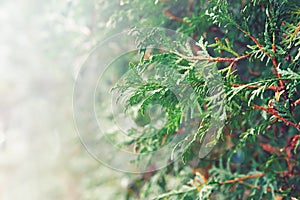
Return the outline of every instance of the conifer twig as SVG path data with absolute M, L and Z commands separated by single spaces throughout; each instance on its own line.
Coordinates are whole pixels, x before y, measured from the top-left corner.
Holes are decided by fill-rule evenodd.
M 247 179 L 250 179 L 257 178 L 265 176 L 265 174 L 263 173 L 259 174 L 252 174 L 242 177 L 235 178 L 233 179 L 220 182 L 219 183 L 223 185 L 226 184 L 238 182 L 242 182 Z
M 178 17 L 172 14 L 170 11 L 166 10 L 162 12 L 164 13 L 164 14 L 169 17 L 169 19 L 181 22 L 184 22 L 183 18 Z
M 257 39 L 248 32 L 244 30 L 240 27 L 238 26 L 237 28 L 250 38 L 262 52 L 264 52 L 267 57 L 270 58 L 274 67 L 275 71 L 276 78 L 280 79 L 281 77 L 280 73 L 279 72 L 279 67 L 276 60 L 276 57 L 272 57 L 271 54 L 266 52 L 263 47 L 262 44 L 259 43 Z M 275 53 L 276 53 L 276 47 L 274 39 L 276 37 L 273 37 L 272 51 Z M 282 80 L 278 80 L 280 81 L 278 82 L 280 87 L 284 88 L 284 82 Z
M 293 153 L 292 153 L 296 147 L 297 145 L 298 140 L 300 139 L 300 135 L 294 135 L 289 141 L 285 148 L 286 152 L 286 158 L 285 158 L 288 165 L 288 171 L 287 175 L 293 175 L 293 169 L 294 165 L 292 161 L 293 157 Z
M 277 111 L 273 108 L 265 108 L 261 106 L 259 106 L 255 104 L 254 107 L 254 109 L 262 110 L 274 116 L 282 121 L 288 126 L 292 126 L 299 130 L 300 132 L 300 125 L 299 125 L 288 120 L 279 115 Z
M 280 91 L 281 89 L 280 87 L 276 86 L 268 86 L 266 89 L 275 91 L 276 92 Z M 252 89 L 257 89 L 259 86 L 255 84 L 254 85 L 250 85 L 246 86 L 247 87 L 245 88 Z M 234 87 L 238 87 L 245 86 L 244 84 L 237 84 L 231 83 L 231 86 Z
M 292 105 L 295 107 L 296 106 L 299 104 L 300 104 L 300 98 L 298 99 L 295 101 L 294 101 Z
M 222 57 L 211 57 L 195 56 L 191 56 L 193 57 L 186 56 L 176 52 L 173 52 L 173 53 L 182 58 L 188 60 L 197 60 L 201 61 L 218 62 L 234 62 L 234 63 L 238 61 L 243 59 L 248 58 L 252 55 L 248 54 L 241 56 L 231 58 L 225 57 L 226 58 Z

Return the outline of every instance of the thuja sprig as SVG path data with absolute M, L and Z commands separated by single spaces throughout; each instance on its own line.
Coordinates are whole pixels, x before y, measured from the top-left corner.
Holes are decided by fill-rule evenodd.
M 214 48 L 215 51 L 221 51 L 219 52 L 225 51 L 235 56 L 235 57 L 239 57 L 240 56 L 237 52 L 233 50 L 229 42 L 229 39 L 227 38 L 225 38 L 225 44 L 220 41 L 218 37 L 215 38 L 215 43 L 208 46 L 209 47 Z
M 279 72 L 279 67 L 277 63 L 276 57 L 271 55 L 271 53 L 266 51 L 262 44 L 252 35 L 248 32 L 242 29 L 242 28 L 238 26 L 236 27 L 252 40 L 261 51 L 270 59 L 271 59 L 273 66 L 274 66 L 276 78 L 280 79 L 281 78 L 281 76 Z M 272 47 L 272 51 L 275 55 L 276 51 L 275 38 L 273 35 L 274 40 L 273 41 Z M 279 86 L 283 88 L 284 88 L 284 83 L 280 80 L 279 81 Z
M 218 97 L 224 98 L 225 115 L 226 120 L 225 127 L 222 132 L 223 140 L 207 157 L 199 161 L 197 149 L 201 144 L 201 136 L 205 133 L 206 129 L 201 130 L 201 134 L 191 131 L 188 136 L 179 141 L 177 147 L 184 143 L 185 139 L 190 139 L 187 147 L 182 149 L 182 162 L 175 167 L 168 167 L 169 173 L 157 175 L 151 179 L 159 180 L 160 195 L 156 199 L 216 199 L 220 198 L 229 199 L 249 198 L 254 199 L 274 199 L 276 194 L 278 198 L 299 196 L 299 153 L 300 125 L 297 121 L 299 117 L 299 83 L 300 79 L 298 66 L 299 62 L 299 24 L 299 14 L 289 11 L 288 1 L 260 0 L 233 1 L 219 0 L 214 0 L 207 2 L 200 0 L 191 5 L 191 1 L 164 1 L 160 11 L 164 17 L 165 23 L 173 29 L 183 32 L 194 39 L 203 36 L 202 41 L 183 48 L 178 52 L 149 52 L 149 58 L 133 67 L 144 72 L 148 69 L 161 64 L 177 71 L 178 77 L 173 79 L 172 74 L 168 74 L 169 70 L 164 71 L 157 68 L 156 73 L 164 72 L 168 81 L 172 83 L 171 88 L 180 86 L 185 89 L 190 87 L 195 91 L 196 97 L 194 102 L 189 104 L 175 102 L 171 92 L 159 86 L 161 81 L 154 78 L 148 84 L 138 84 L 138 90 L 133 95 L 134 105 L 143 105 L 142 112 L 152 103 L 163 105 L 166 111 L 167 125 L 161 130 L 144 131 L 142 135 L 152 135 L 148 139 L 137 138 L 133 141 L 144 151 L 150 147 L 154 149 L 168 143 L 168 138 L 174 136 L 183 136 L 189 122 L 202 125 L 204 119 L 210 119 L 212 113 L 208 112 L 210 106 L 215 104 L 212 99 L 204 98 L 208 91 L 201 69 L 212 63 L 216 63 L 224 85 L 224 95 Z M 180 180 L 182 184 L 177 187 L 168 186 L 169 181 L 180 179 L 177 175 L 196 168 L 202 170 L 198 174 L 186 173 Z M 212 30 L 209 23 L 203 22 L 206 18 L 201 19 L 199 9 L 207 10 L 208 22 L 213 22 L 214 26 L 219 25 L 218 30 L 222 30 L 222 36 Z M 203 113 L 196 118 L 191 117 L 196 108 Z M 150 194 L 150 188 L 155 187 L 152 181 L 145 190 Z M 234 74 L 231 69 L 236 66 Z M 143 192 L 144 198 L 149 197 Z M 147 34 L 140 37 L 147 38 Z M 285 59 L 288 54 L 291 58 Z M 254 9 L 258 11 L 253 15 Z M 203 38 L 207 41 L 204 45 Z M 153 77 L 158 77 L 154 72 Z M 202 28 L 199 24 L 205 24 Z M 179 127 L 179 122 L 183 122 Z
M 226 62 L 235 63 L 239 61 L 240 60 L 248 58 L 252 55 L 249 54 L 245 55 L 231 58 L 225 57 L 227 58 L 221 57 L 211 57 L 195 56 L 186 56 L 181 54 L 177 52 L 173 52 L 173 53 L 182 58 L 188 60 L 204 61 L 215 62 Z
M 259 106 L 255 104 L 253 108 L 256 109 L 264 111 L 274 116 L 282 121 L 288 126 L 292 126 L 299 130 L 300 132 L 300 125 L 292 122 L 286 119 L 279 115 L 277 111 L 275 110 L 277 109 L 271 108 L 267 108 L 260 106 Z

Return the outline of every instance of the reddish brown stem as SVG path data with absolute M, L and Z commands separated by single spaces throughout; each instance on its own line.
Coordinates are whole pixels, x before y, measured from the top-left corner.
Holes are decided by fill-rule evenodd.
M 242 177 L 236 178 L 234 179 L 221 182 L 218 182 L 223 185 L 226 184 L 238 182 L 241 182 L 247 179 L 250 179 L 257 178 L 265 176 L 266 175 L 262 173 L 260 174 L 253 174 Z
M 281 90 L 281 88 L 277 86 L 268 86 L 267 89 L 270 90 L 274 90 L 272 91 L 277 92 Z M 258 85 L 254 84 L 255 85 L 250 85 L 246 86 L 246 88 L 251 89 L 255 89 L 259 87 Z M 231 83 L 232 86 L 235 87 L 240 87 L 245 85 L 242 84 L 235 84 Z
M 298 105 L 299 103 L 300 105 L 300 98 L 297 100 L 292 104 L 294 107 Z
M 170 11 L 166 10 L 162 12 L 169 17 L 169 19 L 181 22 L 184 22 L 183 18 L 178 17 L 172 14 Z
M 281 155 L 280 149 L 277 148 L 270 145 L 271 144 L 259 143 L 262 148 L 266 151 L 272 154 L 274 153 L 279 156 Z
M 291 108 L 291 112 L 293 112 L 296 106 L 300 104 L 300 98 L 294 101 L 294 102 L 290 104 Z
M 300 125 L 299 125 L 288 120 L 279 115 L 277 111 L 273 108 L 265 108 L 261 106 L 255 105 L 254 104 L 254 109 L 262 110 L 274 116 L 282 121 L 288 126 L 292 126 L 299 130 L 300 132 Z
M 285 158 L 287 162 L 288 166 L 288 171 L 287 175 L 293 175 L 293 171 L 294 163 L 292 162 L 293 158 L 293 153 L 292 153 L 296 147 L 297 145 L 298 140 L 300 139 L 300 135 L 294 135 L 289 141 L 285 148 L 286 152 L 286 158 Z
M 256 38 L 249 33 L 239 27 L 237 28 L 241 31 L 251 39 L 257 46 L 262 52 L 264 52 L 267 57 L 270 58 L 275 69 L 275 72 L 276 78 L 281 78 L 279 71 L 279 68 L 275 57 L 273 57 L 263 49 L 263 46 L 258 42 Z M 284 88 L 284 84 L 282 80 L 279 80 L 278 82 L 280 87 Z M 272 50 L 275 54 L 276 50 L 276 47 L 274 42 L 273 42 L 272 46 Z
M 250 74 L 255 76 L 259 76 L 257 77 L 261 76 L 261 74 L 250 69 L 250 68 L 248 69 L 249 73 Z
M 274 66 L 276 73 L 276 77 L 279 79 L 281 78 L 281 76 L 279 72 L 279 67 L 277 63 L 276 57 L 272 57 L 271 60 L 272 58 L 272 62 Z M 275 36 L 273 33 L 273 37 L 272 50 L 275 55 L 276 52 L 276 47 L 275 40 Z M 281 80 L 279 80 L 279 84 L 280 87 L 284 88 L 284 82 Z

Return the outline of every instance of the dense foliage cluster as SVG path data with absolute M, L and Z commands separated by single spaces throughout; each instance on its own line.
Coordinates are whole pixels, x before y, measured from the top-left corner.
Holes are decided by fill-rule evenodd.
M 183 135 L 176 148 L 180 148 L 182 162 L 175 162 L 162 169 L 143 175 L 128 186 L 127 199 L 279 199 L 300 198 L 300 158 L 299 153 L 300 123 L 300 8 L 296 1 L 256 0 L 231 1 L 219 0 L 206 1 L 202 0 L 176 1 L 160 0 L 153 1 L 137 0 L 121 0 L 120 7 L 109 19 L 108 24 L 117 27 L 121 24 L 132 28 L 141 27 L 162 27 L 174 30 L 197 41 L 186 44 L 178 41 L 181 46 L 173 51 L 164 51 L 160 49 L 148 49 L 147 37 L 156 35 L 164 45 L 168 44 L 167 40 L 154 29 L 151 34 L 138 36 L 139 59 L 132 59 L 127 69 L 133 72 L 114 88 L 123 92 L 130 89 L 131 92 L 127 99 L 126 106 L 137 110 L 135 117 L 136 123 L 143 128 L 143 135 L 125 143 L 134 146 L 136 152 L 143 153 L 155 151 L 167 143 L 176 135 Z M 183 85 L 194 90 L 186 99 L 178 100 L 171 88 L 182 87 Z M 213 131 L 208 144 L 204 144 L 203 140 L 209 131 L 210 124 L 220 120 L 225 125 Z M 157 114 L 153 116 L 164 119 L 163 125 L 158 128 L 151 125 L 148 109 Z M 211 153 L 199 159 L 199 151 L 204 145 L 215 145 Z M 199 130 L 185 130 L 192 123 L 196 123 Z M 163 112 L 155 112 L 158 104 Z M 207 75 L 206 70 L 217 69 Z M 168 66 L 171 70 L 166 70 L 161 66 Z M 220 74 L 220 80 L 217 79 L 215 73 Z M 130 134 L 134 135 L 136 130 L 132 129 Z

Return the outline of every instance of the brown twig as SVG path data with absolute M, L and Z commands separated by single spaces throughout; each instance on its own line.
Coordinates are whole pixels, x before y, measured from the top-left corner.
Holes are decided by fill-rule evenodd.
M 162 12 L 164 13 L 164 14 L 169 17 L 169 19 L 181 22 L 184 22 L 184 19 L 176 16 L 171 13 L 170 11 L 166 10 Z
M 222 185 L 228 184 L 235 183 L 245 184 L 244 185 L 249 187 L 251 188 L 255 188 L 259 190 L 263 188 L 260 186 L 256 186 L 252 184 L 245 182 L 244 181 L 248 179 L 260 178 L 261 177 L 265 176 L 264 172 L 259 174 L 255 174 L 247 175 L 243 177 L 240 177 L 229 180 L 223 181 L 218 183 Z M 281 174 L 285 175 L 284 176 L 289 174 L 289 176 L 291 176 L 293 175 L 288 173 L 290 172 L 282 171 L 284 172 L 277 172 L 275 173 L 279 175 Z M 267 192 L 271 192 L 272 189 L 269 187 L 265 189 L 267 189 Z
M 274 153 L 278 156 L 280 156 L 283 154 L 279 151 L 281 150 L 277 148 L 270 145 L 270 144 L 259 142 L 261 143 L 259 143 L 262 148 L 263 149 L 268 152 L 272 154 Z
M 262 52 L 264 52 L 267 57 L 270 58 L 275 69 L 275 72 L 276 78 L 281 78 L 281 76 L 279 72 L 279 67 L 276 60 L 276 57 L 272 57 L 271 54 L 266 52 L 263 47 L 258 41 L 256 38 L 246 31 L 241 28 L 242 27 L 237 27 L 237 28 L 250 38 L 257 46 Z M 276 53 L 275 37 L 273 37 L 272 51 L 275 53 Z M 284 82 L 281 80 L 278 81 L 280 87 L 284 88 Z
M 279 67 L 277 63 L 276 57 L 275 56 L 271 58 L 272 62 L 276 72 L 276 76 L 279 80 L 281 77 L 281 76 L 279 72 Z M 273 32 L 273 35 L 272 50 L 275 55 L 276 51 L 275 36 Z M 285 85 L 283 81 L 281 80 L 278 81 L 280 87 L 284 89 L 285 87 Z M 284 93 L 284 98 L 287 99 L 287 95 L 285 94 Z M 269 57 L 271 57 L 270 55 Z
M 292 126 L 299 130 L 300 132 L 300 125 L 299 125 L 288 120 L 279 115 L 277 111 L 273 108 L 265 108 L 261 106 L 255 105 L 254 104 L 254 109 L 262 110 L 274 116 L 282 121 L 288 126 Z
M 257 178 L 265 176 L 266 175 L 262 173 L 260 174 L 252 174 L 242 177 L 240 177 L 229 180 L 221 182 L 218 182 L 223 185 L 226 184 L 239 182 L 243 182 L 244 180 L 249 179 Z
M 291 175 L 292 175 L 294 165 L 292 161 L 293 155 L 293 151 L 296 147 L 297 143 L 300 138 L 300 135 L 294 135 L 289 141 L 285 148 L 286 152 L 286 158 L 285 158 L 288 165 L 288 173 L 286 174 Z
M 295 102 L 290 103 L 290 110 L 293 114 L 293 112 L 296 106 L 300 104 L 300 98 L 294 101 Z
M 293 107 L 296 107 L 299 103 L 300 105 L 300 98 L 292 103 Z
M 275 92 L 277 92 L 281 90 L 281 88 L 277 86 L 269 86 L 265 89 L 272 90 Z M 247 87 L 245 88 L 252 89 L 257 89 L 259 86 L 255 84 L 254 85 L 250 85 L 246 86 Z M 245 86 L 244 84 L 237 84 L 231 83 L 231 86 L 234 87 L 238 87 Z
M 299 22 L 291 37 L 292 38 L 294 38 L 300 30 L 300 22 Z
M 249 68 L 249 70 L 248 68 L 249 74 L 256 76 L 259 76 L 257 77 L 261 76 L 261 74 L 257 72 L 256 72 Z

